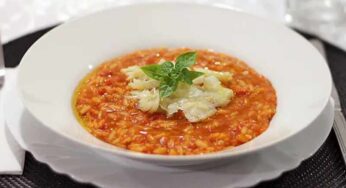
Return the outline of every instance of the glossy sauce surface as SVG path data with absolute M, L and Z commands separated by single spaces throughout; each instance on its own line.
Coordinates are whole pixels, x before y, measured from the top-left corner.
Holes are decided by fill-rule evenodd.
M 185 155 L 209 153 L 240 145 L 253 139 L 267 129 L 276 109 L 276 96 L 275 91 L 270 82 L 263 76 L 259 74 L 240 60 L 231 56 L 207 50 L 197 50 L 184 48 L 176 49 L 153 49 L 137 51 L 105 62 L 95 69 L 81 81 L 75 92 L 72 104 L 76 115 L 79 120 L 88 131 L 99 139 L 119 147 L 143 153 L 171 155 Z M 126 75 L 122 73 L 121 69 L 135 65 L 143 65 L 157 63 L 162 59 L 173 61 L 177 56 L 188 51 L 197 51 L 197 62 L 195 67 L 207 67 L 211 70 L 233 72 L 233 80 L 222 84 L 234 91 L 235 95 L 229 104 L 218 109 L 216 114 L 202 121 L 194 123 L 188 122 L 180 111 L 168 119 L 164 113 L 147 113 L 138 109 L 136 100 L 129 98 L 131 90 L 127 85 L 128 81 Z

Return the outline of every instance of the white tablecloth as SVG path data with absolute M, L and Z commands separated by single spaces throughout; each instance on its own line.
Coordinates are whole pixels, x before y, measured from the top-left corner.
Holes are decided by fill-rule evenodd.
M 285 8 L 286 0 L 0 0 L 0 31 L 3 44 L 18 37 L 36 30 L 65 21 L 73 17 L 80 16 L 104 9 L 110 8 L 116 6 L 134 3 L 139 3 L 151 1 L 194 1 L 200 3 L 208 3 L 231 7 L 253 14 L 282 22 L 285 20 Z M 346 50 L 346 22 L 345 27 L 334 30 L 316 34 Z M 345 2 L 346 0 L 339 0 Z

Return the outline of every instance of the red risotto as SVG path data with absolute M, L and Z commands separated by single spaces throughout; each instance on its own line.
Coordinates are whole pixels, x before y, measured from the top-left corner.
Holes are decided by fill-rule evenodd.
M 136 99 L 129 97 L 132 90 L 128 85 L 129 81 L 127 77 L 121 70 L 134 65 L 142 66 L 157 63 L 162 59 L 173 61 L 181 54 L 192 50 L 187 48 L 169 49 L 163 48 L 161 49 L 151 49 L 138 51 L 106 61 L 86 76 L 80 83 L 75 91 L 72 104 L 76 117 L 88 132 L 107 143 L 129 150 L 151 154 L 174 155 L 190 155 L 214 152 L 237 146 L 253 139 L 265 131 L 276 111 L 277 100 L 275 90 L 268 80 L 240 60 L 231 56 L 207 50 L 194 50 L 197 54 L 196 64 L 192 66 L 206 68 L 215 71 L 227 71 L 233 74 L 232 81 L 222 83 L 223 87 L 231 89 L 234 94 L 231 101 L 226 106 L 218 107 L 215 114 L 198 122 L 189 122 L 181 110 L 171 116 L 167 116 L 165 112 L 157 112 L 151 113 L 140 110 Z

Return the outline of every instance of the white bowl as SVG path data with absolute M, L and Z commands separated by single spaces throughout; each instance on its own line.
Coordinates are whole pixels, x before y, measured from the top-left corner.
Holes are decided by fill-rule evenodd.
M 110 159 L 114 156 L 118 156 L 165 165 L 179 166 L 233 159 L 274 145 L 293 136 L 308 126 L 313 120 L 317 118 L 327 104 L 331 91 L 331 76 L 328 68 L 323 58 L 306 40 L 291 30 L 282 25 L 239 12 L 223 8 L 204 5 L 181 3 L 152 3 L 126 6 L 115 8 L 66 23 L 52 30 L 36 42 L 28 51 L 23 58 L 19 68 L 18 87 L 25 106 L 42 124 L 66 138 L 87 146 L 92 150 Z M 277 112 L 266 131 L 252 141 L 234 148 L 211 154 L 184 156 L 168 156 L 144 154 L 121 149 L 98 140 L 81 127 L 72 113 L 71 98 L 76 85 L 90 69 L 110 58 L 139 49 L 157 47 L 182 47 L 209 48 L 239 57 L 268 78 L 276 89 L 278 100 Z

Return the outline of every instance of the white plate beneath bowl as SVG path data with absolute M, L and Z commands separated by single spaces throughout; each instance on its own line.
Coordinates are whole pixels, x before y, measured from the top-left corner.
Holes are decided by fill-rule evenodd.
M 156 166 L 138 162 L 133 162 L 119 158 L 112 161 L 100 158 L 89 150 L 81 149 L 80 146 L 40 125 L 24 108 L 15 90 L 11 89 L 5 96 L 6 115 L 7 125 L 11 132 L 20 144 L 34 155 L 36 159 L 49 164 L 52 169 L 61 173 L 67 174 L 76 180 L 82 182 L 88 182 L 102 187 L 125 188 L 147 187 L 154 188 L 160 188 L 163 184 L 168 188 L 184 187 L 195 188 L 220 187 L 224 188 L 253 186 L 261 181 L 272 179 L 278 176 L 284 172 L 292 169 L 298 166 L 300 162 L 314 154 L 326 139 L 332 127 L 334 112 L 334 105 L 331 101 L 323 112 L 311 126 L 293 137 L 269 149 L 248 156 L 221 167 L 201 170 L 181 169 L 171 168 Z

